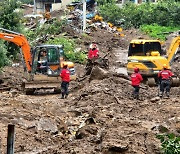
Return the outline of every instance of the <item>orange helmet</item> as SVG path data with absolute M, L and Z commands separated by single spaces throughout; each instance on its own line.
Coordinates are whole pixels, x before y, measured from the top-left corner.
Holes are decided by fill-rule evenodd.
M 139 68 L 135 67 L 137 68 L 134 68 L 134 72 L 137 73 L 139 72 Z
M 163 68 L 167 69 L 168 68 L 167 64 L 163 64 Z

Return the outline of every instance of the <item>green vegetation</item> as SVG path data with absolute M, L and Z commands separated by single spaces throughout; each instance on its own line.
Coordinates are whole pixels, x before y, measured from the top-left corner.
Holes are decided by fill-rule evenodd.
M 19 0 L 21 3 L 26 4 L 34 4 L 34 0 Z
M 19 10 L 20 4 L 15 0 L 5 0 L 0 2 L 0 27 L 17 32 L 21 32 L 22 29 L 21 20 L 22 15 L 20 9 Z M 4 66 L 4 65 L 8 63 L 9 59 L 15 59 L 17 54 L 19 51 L 19 46 L 18 48 L 15 44 L 8 42 L 1 42 L 1 51 L 0 51 L 2 55 L 1 57 L 0 68 Z M 3 44 L 6 44 L 7 47 L 5 48 Z
M 113 23 L 116 25 L 120 21 L 123 19 L 125 21 L 124 23 L 124 27 L 127 28 L 133 27 L 138 28 L 142 25 L 146 24 L 148 25 L 153 24 L 157 24 L 161 26 L 170 26 L 174 27 L 180 25 L 180 20 L 176 20 L 180 18 L 180 2 L 175 2 L 175 0 L 169 0 L 167 1 L 160 1 L 157 3 L 144 3 L 140 5 L 136 5 L 133 3 L 128 3 L 123 6 L 125 7 L 120 8 L 116 5 L 114 1 L 107 3 L 100 3 L 99 8 L 99 12 L 103 17 L 105 20 Z
M 0 48 L 1 46 L 0 55 L 1 55 L 0 62 L 0 71 L 2 68 L 3 67 L 8 64 L 10 63 L 10 61 L 8 57 L 7 56 L 7 51 L 6 47 L 2 41 L 0 41 Z
M 157 135 L 157 138 L 160 139 L 161 143 L 161 148 L 163 153 L 166 154 L 179 154 L 180 152 L 180 137 L 178 137 L 173 134 L 164 134 L 166 135 L 162 134 L 164 135 Z
M 35 39 L 40 38 L 48 38 L 48 40 L 50 36 L 51 39 L 51 36 L 55 35 L 56 37 L 45 42 L 43 43 L 47 44 L 51 44 L 62 45 L 64 46 L 65 57 L 70 60 L 74 62 L 83 63 L 84 63 L 86 58 L 86 53 L 85 55 L 84 51 L 75 51 L 76 45 L 75 41 L 64 37 L 58 36 L 59 35 L 63 33 L 63 27 L 66 26 L 67 22 L 67 20 L 62 20 L 60 21 L 56 19 L 52 21 L 50 22 L 52 23 L 46 23 L 43 25 L 41 26 L 40 24 L 38 27 L 35 31 L 31 31 L 31 30 L 26 32 L 26 34 L 28 38 L 31 42 L 34 42 Z M 37 44 L 31 43 L 32 47 L 33 46 Z
M 163 26 L 160 26 L 156 24 L 151 24 L 153 25 L 143 25 L 140 27 L 141 31 L 145 32 L 147 34 L 153 38 L 163 40 L 165 40 L 166 36 L 167 36 L 171 33 L 175 31 L 178 31 L 180 28 L 180 27 Z
M 47 23 L 43 25 L 38 25 L 35 31 L 31 31 L 31 30 L 26 31 L 26 35 L 29 41 L 33 41 L 38 38 L 43 37 L 45 37 L 49 35 L 57 35 L 63 32 L 62 30 L 63 26 L 64 26 L 68 23 L 67 22 L 66 20 L 62 20 L 60 21 L 56 19 L 53 19 L 55 20 L 50 22 L 52 23 Z
M 65 57 L 70 60 L 74 62 L 83 63 L 84 63 L 86 58 L 86 54 L 82 51 L 75 51 L 75 46 L 76 48 L 75 42 L 73 40 L 62 37 L 60 37 L 58 38 L 52 39 L 47 42 L 46 43 L 46 44 L 50 44 L 63 45 L 64 47 L 64 49 Z
M 99 10 L 100 15 L 107 21 L 112 23 L 115 25 L 119 25 L 126 29 L 132 27 L 136 28 L 140 28 L 141 30 L 149 35 L 154 38 L 159 38 L 157 39 L 165 40 L 165 38 L 169 33 L 170 32 L 176 31 L 180 29 L 180 19 L 180 7 L 180 2 L 178 1 L 172 0 L 168 0 L 158 1 L 158 3 L 144 3 L 140 5 L 137 5 L 133 3 L 129 2 L 127 3 L 121 8 L 117 6 L 114 0 L 112 1 L 108 0 L 102 1 L 104 0 L 98 0 Z

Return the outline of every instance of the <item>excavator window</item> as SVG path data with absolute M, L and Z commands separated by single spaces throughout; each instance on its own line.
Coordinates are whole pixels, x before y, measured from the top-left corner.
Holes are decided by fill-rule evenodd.
M 151 52 L 156 51 L 157 51 L 161 54 L 162 53 L 161 48 L 161 44 L 158 42 L 147 42 L 143 44 L 138 44 L 132 43 L 129 45 L 129 49 L 128 56 L 144 56 L 151 55 Z
M 57 49 L 58 48 L 50 47 L 38 47 L 35 49 L 34 56 L 33 67 L 33 71 L 37 73 L 47 74 L 48 69 L 50 69 L 52 65 L 53 66 L 59 66 L 59 53 Z
M 51 63 L 59 63 L 59 56 L 57 50 L 54 48 L 49 48 L 48 53 L 48 62 Z
M 148 53 L 152 54 L 150 53 L 156 51 L 157 53 L 157 51 L 161 54 L 162 53 L 161 48 L 161 44 L 158 42 L 148 42 L 144 44 L 144 53 Z
M 128 56 L 136 56 L 134 55 L 139 56 L 143 56 L 144 55 L 143 50 L 143 44 L 136 44 L 132 43 L 129 45 L 129 49 Z

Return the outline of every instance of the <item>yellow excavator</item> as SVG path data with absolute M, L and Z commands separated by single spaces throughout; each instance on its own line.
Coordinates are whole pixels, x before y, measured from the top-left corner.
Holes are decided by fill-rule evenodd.
M 27 80 L 23 85 L 24 91 L 25 89 L 26 94 L 32 94 L 38 89 L 54 89 L 54 91 L 59 92 L 60 90 L 60 82 L 61 80 L 59 75 L 62 67 L 67 64 L 71 74 L 70 76 L 71 80 L 75 80 L 76 78 L 74 66 L 74 63 L 69 61 L 65 61 L 64 58 L 64 53 L 63 46 L 61 45 L 40 45 L 35 47 L 31 49 L 31 48 L 25 36 L 19 33 L 2 28 L 0 28 L 0 39 L 2 39 L 13 43 L 20 47 L 23 59 L 23 63 L 25 72 L 25 76 Z M 43 52 L 46 52 L 46 61 L 42 61 Z
M 171 66 L 171 65 L 174 60 L 176 54 L 179 48 L 180 44 L 180 36 L 178 36 L 173 39 L 169 49 L 166 54 L 166 56 L 163 56 L 162 54 L 161 43 L 159 40 L 146 40 L 142 39 L 132 40 L 130 43 L 128 52 L 128 56 L 127 71 L 129 75 L 133 73 L 133 69 L 136 67 L 138 67 L 143 77 L 145 82 L 150 86 L 154 86 L 158 84 L 158 78 L 157 76 L 158 72 L 162 70 L 163 68 L 163 64 L 166 64 L 170 70 Z M 174 76 L 173 78 L 172 76 L 172 86 L 179 86 L 179 78 Z

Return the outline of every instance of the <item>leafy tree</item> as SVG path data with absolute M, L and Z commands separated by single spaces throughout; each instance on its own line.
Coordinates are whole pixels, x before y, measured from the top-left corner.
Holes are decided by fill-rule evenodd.
M 140 5 L 137 5 L 133 3 L 127 3 L 121 8 L 117 7 L 114 2 L 110 3 L 103 3 L 101 2 L 99 6 L 99 12 L 103 17 L 105 20 L 110 21 L 116 24 L 116 21 L 124 20 L 124 27 L 129 28 L 127 27 L 132 27 L 139 28 L 141 25 L 146 24 L 157 24 L 163 26 L 172 26 L 174 27 L 180 25 L 180 20 L 176 20 L 180 18 L 180 2 L 176 2 L 175 0 L 162 0 L 164 1 L 159 1 L 155 4 L 151 3 L 144 3 Z
M 102 5 L 111 4 L 115 4 L 116 0 L 97 0 L 98 5 Z
M 21 15 L 20 8 L 19 10 L 20 4 L 15 0 L 5 0 L 1 2 L 0 3 L 0 27 L 2 27 L 9 30 L 17 32 L 21 32 L 22 27 L 21 22 Z M 13 55 L 13 57 L 15 57 L 17 53 L 18 48 L 15 44 L 8 42 L 6 42 L 8 52 L 8 56 Z
M 0 41 L 0 48 L 1 46 L 0 55 L 1 55 L 0 62 L 0 71 L 1 69 L 1 68 L 10 63 L 10 61 L 7 56 L 7 51 L 6 47 L 2 41 Z
M 58 38 L 57 36 L 57 38 L 49 40 L 49 41 L 45 43 L 50 44 L 63 45 L 64 47 L 64 53 L 66 58 L 74 62 L 83 63 L 85 62 L 86 58 L 86 54 L 82 51 L 77 51 L 75 52 L 74 50 L 76 46 L 75 42 L 73 41 L 75 40 L 64 38 L 66 37 L 60 37 Z
M 18 0 L 24 4 L 33 4 L 34 2 L 34 0 Z

